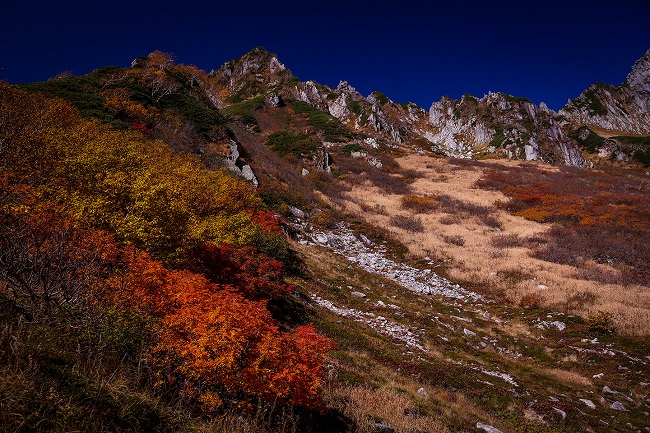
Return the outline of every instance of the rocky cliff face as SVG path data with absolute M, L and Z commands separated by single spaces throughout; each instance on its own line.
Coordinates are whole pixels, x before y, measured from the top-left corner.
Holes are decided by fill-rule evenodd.
M 264 95 L 268 106 L 279 106 L 284 101 L 302 101 L 330 114 L 352 129 L 398 144 L 421 135 L 411 129 L 416 125 L 422 126 L 426 118 L 426 111 L 411 103 L 402 105 L 390 100 L 379 91 L 365 97 L 344 80 L 335 88 L 311 81 L 301 82 L 278 60 L 277 56 L 260 46 L 240 58 L 226 62 L 222 67 L 210 73 L 208 91 L 210 98 L 218 109 L 224 108 L 251 98 Z
M 650 133 L 650 49 L 643 57 L 636 62 L 626 80 L 622 85 L 616 86 L 600 83 L 593 84 L 577 98 L 566 105 L 559 113 L 576 126 L 584 126 L 600 128 L 614 133 L 646 135 Z
M 585 157 L 590 153 L 601 158 L 615 157 L 619 160 L 627 159 L 631 151 L 615 141 L 602 139 L 598 134 L 609 131 L 609 135 L 626 134 L 650 135 L 650 51 L 634 65 L 625 82 L 619 86 L 596 83 L 557 113 L 542 104 L 538 106 L 526 99 L 491 92 L 481 98 L 467 95 L 457 101 L 446 97 L 433 103 L 428 112 L 414 104 L 398 104 L 379 92 L 364 96 L 344 80 L 335 88 L 311 81 L 301 82 L 274 55 L 259 47 L 239 59 L 230 61 L 210 74 L 210 97 L 218 108 L 222 108 L 261 96 L 268 107 L 280 107 L 287 101 L 301 101 L 334 117 L 356 135 L 392 146 L 410 147 L 419 150 L 430 150 L 450 156 L 468 158 L 481 154 L 488 157 L 534 160 L 582 166 L 586 164 Z M 639 150 L 637 145 L 631 153 Z
M 518 98 L 503 94 L 492 92 L 480 99 L 468 95 L 457 101 L 445 98 L 433 103 L 429 111 L 430 130 L 425 131 L 425 137 L 432 142 L 438 150 L 450 156 L 467 158 L 482 153 L 500 157 L 551 162 L 560 162 L 581 166 L 584 162 L 576 143 L 558 121 L 556 114 L 544 105 L 538 106 L 523 98 Z
M 417 138 L 421 136 L 418 130 L 425 122 L 426 114 L 425 110 L 412 103 L 399 104 L 389 99 L 380 92 L 374 92 L 366 98 L 346 81 L 341 81 L 336 88 L 320 85 L 312 81 L 298 83 L 293 87 L 284 91 L 285 97 L 308 103 L 321 110 L 325 111 L 353 130 L 367 134 L 376 139 L 380 138 L 396 145 L 404 143 L 408 140 Z
M 293 75 L 278 59 L 276 55 L 267 51 L 261 47 L 257 47 L 240 58 L 228 61 L 218 69 L 210 72 L 208 81 L 209 85 L 207 90 L 213 102 L 219 109 L 258 95 L 266 93 L 297 80 Z

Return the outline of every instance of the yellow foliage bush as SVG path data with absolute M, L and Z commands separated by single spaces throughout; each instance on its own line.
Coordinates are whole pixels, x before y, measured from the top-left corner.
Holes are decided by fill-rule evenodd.
M 6 128 L 4 134 L 11 132 L 11 145 L 4 148 L 2 156 L 3 161 L 12 161 L 12 169 L 38 177 L 30 181 L 42 196 L 64 205 L 77 217 L 116 234 L 120 240 L 149 252 L 156 258 L 169 265 L 176 265 L 189 248 L 205 242 L 228 243 L 237 246 L 249 244 L 257 237 L 260 227 L 251 217 L 263 204 L 250 184 L 232 176 L 225 168 L 214 172 L 205 168 L 199 160 L 190 156 L 177 155 L 162 141 L 150 139 L 136 131 L 119 131 L 98 123 L 81 119 L 73 108 L 62 102 L 19 91 L 3 84 L 0 103 Z

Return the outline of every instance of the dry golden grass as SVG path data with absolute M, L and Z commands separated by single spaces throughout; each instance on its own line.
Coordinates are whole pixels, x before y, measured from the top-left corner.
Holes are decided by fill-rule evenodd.
M 407 155 L 396 160 L 404 171 L 416 169 L 423 175 L 411 183 L 412 194 L 430 197 L 445 195 L 469 204 L 486 207 L 500 221 L 501 231 L 496 231 L 474 216 L 460 217 L 446 213 L 442 209 L 433 207 L 425 213 L 416 213 L 424 229 L 420 232 L 405 230 L 390 224 L 391 218 L 399 217 L 408 218 L 416 214 L 403 206 L 403 195 L 386 193 L 367 182 L 352 185 L 345 200 L 338 202 L 348 214 L 362 217 L 372 224 L 388 228 L 394 237 L 408 247 L 410 254 L 416 257 L 447 257 L 451 259 L 446 265 L 449 278 L 461 282 L 471 282 L 473 287 L 484 287 L 484 292 L 517 304 L 526 296 L 532 294 L 539 297 L 541 306 L 586 316 L 599 309 L 612 314 L 618 332 L 629 335 L 650 335 L 650 292 L 643 286 L 610 284 L 580 279 L 577 267 L 547 262 L 530 256 L 532 242 L 526 242 L 543 234 L 550 226 L 509 214 L 497 208 L 493 203 L 508 199 L 500 192 L 477 189 L 472 186 L 483 174 L 480 167 L 458 167 L 441 158 L 431 158 L 419 155 Z M 494 238 L 516 235 L 522 245 L 503 245 L 502 239 Z M 492 162 L 507 165 L 518 165 L 522 162 L 501 160 Z M 557 170 L 555 166 L 539 163 L 547 171 Z M 607 272 L 616 272 L 605 265 L 600 265 Z
M 445 424 L 450 419 L 463 420 L 471 424 L 478 420 L 483 420 L 494 425 L 499 425 L 499 421 L 491 414 L 482 409 L 460 392 L 453 392 L 442 388 L 420 383 L 414 378 L 402 375 L 396 371 L 374 363 L 372 375 L 377 378 L 361 385 L 334 386 L 324 395 L 329 407 L 336 407 L 355 424 L 355 433 L 368 433 L 376 430 L 372 425 L 379 423 L 392 427 L 397 432 L 423 432 L 440 433 L 449 431 Z M 366 358 L 364 354 L 355 351 L 354 358 L 357 362 Z M 357 370 L 358 375 L 365 376 L 370 372 Z M 423 387 L 427 395 L 417 392 Z M 354 369 L 361 368 L 362 362 Z
M 539 368 L 540 372 L 556 378 L 560 380 L 561 382 L 570 384 L 579 387 L 590 387 L 593 385 L 592 381 L 584 376 L 572 371 L 565 370 L 557 368 Z
M 353 420 L 357 428 L 356 432 L 363 433 L 376 431 L 375 424 L 381 423 L 391 427 L 400 432 L 419 432 L 444 433 L 449 431 L 444 424 L 436 418 L 430 415 L 421 413 L 413 397 L 408 395 L 407 391 L 398 392 L 393 389 L 375 389 L 364 387 L 342 387 L 337 390 L 337 397 L 346 402 L 343 412 L 346 416 Z M 420 400 L 426 397 L 420 396 Z

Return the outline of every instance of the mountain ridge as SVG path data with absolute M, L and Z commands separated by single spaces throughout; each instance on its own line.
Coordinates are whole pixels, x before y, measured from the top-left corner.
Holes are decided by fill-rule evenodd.
M 276 55 L 259 47 L 241 57 L 228 62 L 218 71 L 230 71 L 233 64 L 240 64 L 239 69 L 245 71 L 252 58 L 265 59 L 269 77 L 257 76 L 256 81 L 271 84 L 275 93 L 286 99 L 300 100 L 328 113 L 353 129 L 373 133 L 399 146 L 409 140 L 418 140 L 432 151 L 455 157 L 505 157 L 511 159 L 540 160 L 546 162 L 585 166 L 587 157 L 592 165 L 605 155 L 615 155 L 619 160 L 633 158 L 638 148 L 630 149 L 614 141 L 604 142 L 593 155 L 584 154 L 584 140 L 577 131 L 586 126 L 592 133 L 598 135 L 605 129 L 610 135 L 650 135 L 649 52 L 636 62 L 622 86 L 594 84 L 556 113 L 543 103 L 537 105 L 524 98 L 490 92 L 482 97 L 467 95 L 458 100 L 445 97 L 433 102 L 428 111 L 412 103 L 398 104 L 378 91 L 364 97 L 344 80 L 335 88 L 310 81 L 302 82 L 289 73 L 291 82 L 274 79 L 274 65 L 282 65 Z M 220 92 L 233 89 L 226 86 Z M 268 84 L 263 90 L 270 91 Z

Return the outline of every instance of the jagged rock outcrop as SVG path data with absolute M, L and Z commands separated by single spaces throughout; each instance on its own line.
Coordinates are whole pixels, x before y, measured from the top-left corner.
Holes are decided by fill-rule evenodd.
M 593 84 L 578 97 L 560 110 L 558 113 L 576 126 L 586 126 L 599 128 L 618 133 L 638 134 L 645 135 L 650 134 L 650 49 L 643 57 L 636 62 L 623 84 L 616 86 L 600 83 Z
M 335 89 L 328 86 L 321 86 L 311 80 L 304 83 L 297 83 L 292 89 L 294 98 L 307 103 L 319 109 L 326 111 L 338 120 L 356 130 L 366 132 L 394 143 L 399 144 L 419 135 L 410 131 L 408 127 L 422 122 L 426 114 L 424 110 L 414 104 L 407 104 L 403 106 L 392 101 L 379 92 L 374 93 L 367 97 L 362 95 L 346 81 L 341 81 Z
M 559 121 L 555 113 L 544 105 L 537 106 L 526 99 L 492 92 L 480 99 L 468 95 L 456 101 L 446 97 L 433 103 L 429 111 L 430 130 L 425 132 L 425 137 L 434 144 L 434 149 L 450 156 L 468 158 L 478 153 L 483 153 L 510 158 L 564 163 L 572 165 L 582 166 L 585 162 L 575 140 L 570 137 Z
M 300 82 L 275 56 L 259 46 L 239 59 L 229 61 L 209 76 L 209 96 L 219 109 L 261 96 L 267 109 L 291 106 L 292 101 L 301 101 L 336 118 L 353 133 L 372 140 L 371 148 L 403 146 L 421 152 L 429 150 L 450 156 L 467 158 L 480 154 L 492 157 L 543 161 L 581 166 L 586 165 L 585 154 L 593 162 L 594 158 L 608 158 L 623 162 L 636 152 L 641 152 L 642 158 L 650 158 L 650 152 L 640 143 L 627 144 L 603 138 L 601 130 L 650 136 L 650 51 L 634 65 L 625 82 L 619 86 L 596 83 L 557 113 L 542 103 L 538 106 L 527 99 L 491 92 L 481 98 L 467 95 L 456 101 L 446 97 L 433 103 L 428 112 L 412 103 L 398 104 L 377 91 L 366 97 L 344 80 L 335 88 L 312 81 Z M 363 139 L 355 138 L 354 143 L 368 148 Z M 323 149 L 333 144 L 323 138 Z M 322 169 L 317 162 L 315 168 Z
M 281 86 L 297 80 L 289 70 L 280 62 L 275 54 L 269 52 L 262 47 L 257 47 L 240 58 L 228 61 L 217 70 L 211 71 L 208 77 L 206 91 L 217 108 L 223 108 L 234 103 L 239 102 L 258 95 L 266 93 Z
M 316 169 L 326 172 L 331 172 L 331 157 L 329 153 L 323 150 L 316 153 L 312 158 L 312 166 Z
M 250 165 L 244 163 L 240 158 L 241 154 L 239 145 L 236 141 L 232 140 L 227 144 L 227 148 L 224 155 L 224 164 L 229 170 L 242 176 L 246 180 L 252 183 L 254 187 L 258 187 L 259 183 Z

